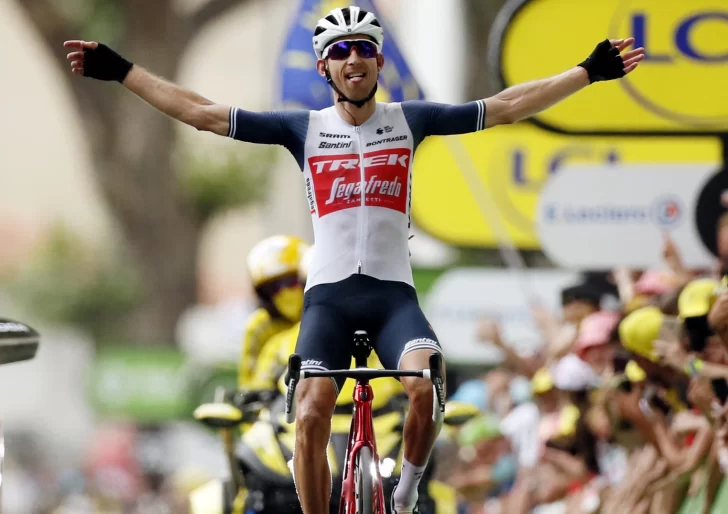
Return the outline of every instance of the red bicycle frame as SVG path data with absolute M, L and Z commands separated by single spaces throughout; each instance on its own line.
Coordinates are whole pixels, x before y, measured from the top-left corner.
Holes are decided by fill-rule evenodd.
M 354 407 L 346 455 L 342 487 L 341 500 L 339 506 L 339 514 L 356 512 L 355 468 L 356 456 L 363 446 L 369 447 L 372 455 L 374 469 L 364 471 L 371 472 L 373 476 L 372 484 L 374 489 L 374 513 L 385 514 L 385 508 L 383 487 L 379 470 L 379 458 L 376 447 L 372 413 L 373 390 L 370 384 L 357 381 L 353 395 Z
M 354 354 L 357 368 L 353 369 L 339 370 L 301 370 L 301 357 L 293 353 L 289 358 L 288 369 L 285 380 L 288 385 L 285 410 L 287 423 L 292 423 L 295 419 L 295 411 L 294 402 L 296 386 L 300 379 L 315 377 L 333 377 L 350 378 L 356 380 L 353 396 L 354 407 L 349 437 L 344 464 L 341 500 L 339 507 L 339 514 L 354 514 L 357 509 L 356 486 L 356 465 L 358 453 L 365 447 L 370 449 L 373 469 L 363 471 L 372 475 L 372 509 L 374 514 L 386 514 L 386 508 L 376 446 L 372 412 L 373 390 L 368 381 L 378 378 L 389 377 L 395 378 L 408 377 L 427 378 L 431 380 L 434 388 L 433 421 L 440 419 L 444 411 L 445 399 L 441 354 L 437 351 L 432 353 L 429 360 L 430 368 L 418 370 L 392 370 L 370 369 L 365 367 L 371 348 L 366 332 L 357 331 L 354 338 L 355 344 Z

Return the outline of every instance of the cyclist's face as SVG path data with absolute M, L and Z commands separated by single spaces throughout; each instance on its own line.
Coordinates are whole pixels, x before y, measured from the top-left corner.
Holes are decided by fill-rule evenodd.
M 365 58 L 360 55 L 356 47 L 352 47 L 347 59 L 340 60 L 329 58 L 317 61 L 317 70 L 323 77 L 327 68 L 335 84 L 344 95 L 350 99 L 356 100 L 365 98 L 375 86 L 379 72 L 382 68 L 384 60 L 380 52 L 376 57 Z M 352 35 L 336 39 L 332 43 L 344 40 L 360 40 L 364 39 L 371 40 L 367 35 Z
M 300 320 L 303 308 L 303 288 L 299 285 L 283 288 L 274 294 L 272 298 L 273 303 L 280 314 L 290 321 L 295 322 Z

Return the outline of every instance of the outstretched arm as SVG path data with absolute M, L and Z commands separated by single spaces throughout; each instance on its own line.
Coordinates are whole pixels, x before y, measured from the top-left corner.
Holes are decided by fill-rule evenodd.
M 282 145 L 292 153 L 299 165 L 303 167 L 304 144 L 308 126 L 309 111 L 284 111 L 252 112 L 215 103 L 192 91 L 183 88 L 165 80 L 128 61 L 102 43 L 74 40 L 65 42 L 65 47 L 75 50 L 66 56 L 71 63 L 72 72 L 78 75 L 106 81 L 117 81 L 158 110 L 175 119 L 201 130 L 252 143 Z
M 171 117 L 201 130 L 213 132 L 220 135 L 228 135 L 230 124 L 230 107 L 214 103 L 198 94 L 171 83 L 151 73 L 137 65 L 133 65 L 107 47 L 96 42 L 76 41 L 66 41 L 64 47 L 75 50 L 66 56 L 71 63 L 73 73 L 101 80 L 115 80 L 120 82 L 131 91 L 151 105 Z
M 512 86 L 492 97 L 459 105 L 453 105 L 416 101 L 403 102 L 403 108 L 416 142 L 432 135 L 452 135 L 476 132 L 492 126 L 514 123 L 534 115 L 561 101 L 594 82 L 619 78 L 633 71 L 644 57 L 644 48 L 638 48 L 622 54 L 621 52 L 634 43 L 634 38 L 602 41 L 585 61 L 572 69 L 552 77 Z
M 130 71 L 123 83 L 126 88 L 157 109 L 171 117 L 202 131 L 206 131 L 225 136 L 229 134 L 230 120 L 230 106 L 217 104 L 198 94 L 167 81 L 135 65 Z
M 486 127 L 513 123 L 532 116 L 571 96 L 593 82 L 618 78 L 632 72 L 644 57 L 644 48 L 638 48 L 621 55 L 622 51 L 634 43 L 634 38 L 609 40 L 610 48 L 606 41 L 600 43 L 590 57 L 583 63 L 558 75 L 543 79 L 516 85 L 508 88 L 494 96 L 484 100 L 486 108 Z

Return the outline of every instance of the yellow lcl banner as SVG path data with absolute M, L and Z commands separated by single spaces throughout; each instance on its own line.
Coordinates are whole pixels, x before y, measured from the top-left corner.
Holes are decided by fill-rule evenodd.
M 503 87 L 559 73 L 581 62 L 601 39 L 635 36 L 637 46 L 645 46 L 647 57 L 636 72 L 622 80 L 596 84 L 533 119 L 542 128 L 581 136 L 571 137 L 545 131 L 525 122 L 460 137 L 458 145 L 441 138 L 428 138 L 419 149 L 415 162 L 413 218 L 421 228 L 443 241 L 462 246 L 493 247 L 499 242 L 493 220 L 484 219 L 482 188 L 486 188 L 508 236 L 521 249 L 536 249 L 540 246 L 534 228 L 537 200 L 542 184 L 564 164 L 577 162 L 650 163 L 672 163 L 709 162 L 721 165 L 721 146 L 718 139 L 693 137 L 583 137 L 587 135 L 630 135 L 694 136 L 728 133 L 728 2 L 711 0 L 514 0 L 505 7 L 494 27 L 491 64 Z M 453 149 L 463 147 L 477 175 L 477 188 L 463 174 L 463 156 Z
M 721 0 L 513 0 L 511 9 L 503 9 L 493 37 L 494 44 L 490 58 L 493 71 L 501 74 L 501 86 L 507 86 L 561 72 L 581 62 L 599 41 L 608 38 L 636 37 L 635 46 L 645 47 L 646 57 L 637 70 L 622 80 L 595 84 L 571 98 L 537 116 L 536 120 L 548 128 L 573 133 L 728 133 L 728 2 Z
M 487 189 L 508 234 L 518 248 L 535 250 L 540 247 L 534 224 L 539 194 L 547 178 L 566 164 L 581 163 L 679 163 L 704 162 L 715 163 L 717 169 L 721 160 L 721 146 L 716 138 L 678 137 L 571 137 L 550 133 L 526 123 L 498 127 L 481 132 L 457 137 L 477 174 L 478 186 Z M 412 213 L 415 223 L 426 232 L 443 241 L 457 246 L 492 247 L 498 244 L 497 231 L 484 217 L 479 203 L 483 201 L 477 188 L 472 188 L 461 171 L 462 165 L 453 144 L 444 137 L 430 137 L 418 149 L 414 163 L 414 186 L 412 198 Z

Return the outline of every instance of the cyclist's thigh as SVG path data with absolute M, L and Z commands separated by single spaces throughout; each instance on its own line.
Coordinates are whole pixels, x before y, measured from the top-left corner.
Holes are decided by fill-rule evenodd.
M 415 291 L 404 284 L 390 297 L 388 314 L 376 338 L 375 349 L 383 366 L 388 369 L 398 369 L 402 356 L 413 350 L 428 349 L 441 353 L 441 348 L 433 329 L 419 306 Z
M 303 370 L 324 370 L 349 369 L 352 356 L 351 341 L 353 336 L 353 332 L 337 308 L 326 304 L 309 303 L 304 310 L 296 346 L 296 353 L 301 357 Z M 343 385 L 345 378 L 335 380 L 337 395 Z

